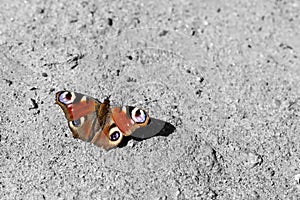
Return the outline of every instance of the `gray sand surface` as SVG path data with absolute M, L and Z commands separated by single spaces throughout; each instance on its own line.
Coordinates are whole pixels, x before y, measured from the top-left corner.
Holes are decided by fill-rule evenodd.
M 0 199 L 218 199 L 300 199 L 300 17 L 300 1 L 244 1 L 240 0 L 218 1 L 135 1 L 84 1 L 0 0 L 0 84 L 1 88 L 0 103 Z M 86 94 L 101 100 L 110 94 L 113 105 L 131 105 L 144 107 L 154 117 L 168 122 L 176 128 L 170 135 L 153 137 L 142 141 L 130 140 L 127 145 L 107 152 L 89 143 L 73 139 L 62 110 L 54 102 L 56 92 L 65 89 Z

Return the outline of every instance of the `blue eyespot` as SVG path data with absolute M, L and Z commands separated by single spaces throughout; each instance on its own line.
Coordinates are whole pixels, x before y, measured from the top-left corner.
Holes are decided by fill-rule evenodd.
M 81 124 L 81 119 L 77 119 L 77 120 L 72 121 L 72 123 L 75 127 L 79 127 Z
M 76 97 L 74 93 L 72 92 L 64 92 L 60 94 L 59 97 L 59 101 L 64 104 L 70 104 L 74 102 L 72 101 L 74 101 Z
M 111 133 L 109 137 L 111 138 L 108 138 L 112 141 L 117 141 L 120 137 L 121 136 L 120 132 L 116 131 L 114 132 L 112 134 Z
M 136 123 L 144 123 L 146 120 L 147 116 L 145 112 L 141 109 L 137 108 L 135 108 L 132 110 L 131 117 Z

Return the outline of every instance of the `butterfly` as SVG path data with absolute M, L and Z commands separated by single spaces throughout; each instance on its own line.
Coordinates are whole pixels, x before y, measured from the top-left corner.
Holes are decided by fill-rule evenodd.
M 74 137 L 92 143 L 97 146 L 104 148 L 106 151 L 119 145 L 124 137 L 131 136 L 138 139 L 143 139 L 151 137 L 159 132 L 164 126 L 164 121 L 159 120 L 149 117 L 148 113 L 143 109 L 131 106 L 110 107 L 109 97 L 105 98 L 103 102 L 101 102 L 96 99 L 86 95 L 79 93 L 67 91 L 60 91 L 56 93 L 56 102 L 62 109 L 68 122 L 68 125 Z

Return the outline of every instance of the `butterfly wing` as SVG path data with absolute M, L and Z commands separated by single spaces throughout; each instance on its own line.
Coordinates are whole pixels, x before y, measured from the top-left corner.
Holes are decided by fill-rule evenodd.
M 107 150 L 116 146 L 121 142 L 124 136 L 128 136 L 132 134 L 138 128 L 147 126 L 149 119 L 147 112 L 141 109 L 135 107 L 127 106 L 122 107 L 114 107 L 110 109 L 109 116 L 103 129 L 100 133 L 96 134 L 92 141 L 95 145 L 100 146 Z
M 66 91 L 61 91 L 56 93 L 56 103 L 61 107 L 65 114 L 65 116 L 68 121 L 68 125 L 73 134 L 74 137 L 81 139 L 85 141 L 91 141 L 95 134 L 101 129 L 101 125 L 97 119 L 97 110 L 101 107 L 103 107 L 102 103 L 99 102 L 95 99 L 85 95 L 78 93 Z
M 117 126 L 123 134 L 123 135 L 128 136 L 132 134 L 135 130 L 142 127 L 146 127 L 149 124 L 150 120 L 148 113 L 144 110 L 140 108 L 129 106 L 125 106 L 123 107 L 116 107 L 111 109 L 111 117 L 114 121 Z

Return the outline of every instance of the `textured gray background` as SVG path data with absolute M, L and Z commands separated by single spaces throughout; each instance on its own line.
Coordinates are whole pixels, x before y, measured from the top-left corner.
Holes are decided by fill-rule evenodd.
M 300 172 L 300 141 L 299 137 L 300 101 L 300 70 L 299 66 L 300 38 L 299 1 L 234 1 L 146 1 L 142 2 L 130 1 L 20 1 L 0 0 L 0 82 L 1 86 L 0 103 L 0 191 L 1 199 L 183 199 L 300 199 L 300 187 L 295 179 Z M 110 94 L 114 104 L 140 105 L 149 111 L 150 115 L 169 122 L 177 128 L 168 138 L 159 136 L 139 142 L 130 141 L 127 146 L 106 152 L 90 144 L 73 139 L 61 110 L 54 102 L 55 91 L 66 89 L 87 94 L 100 99 Z M 76 55 L 83 58 L 76 61 Z

